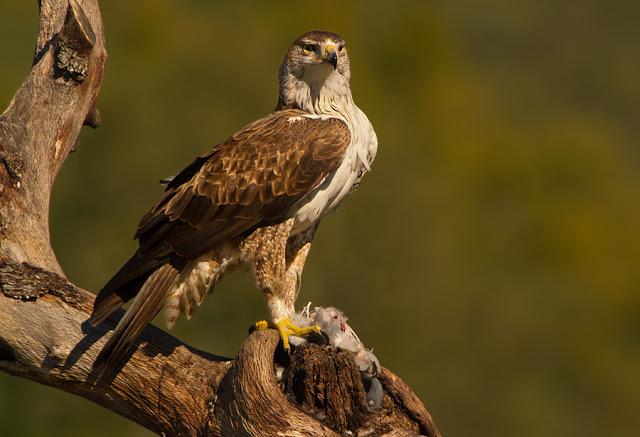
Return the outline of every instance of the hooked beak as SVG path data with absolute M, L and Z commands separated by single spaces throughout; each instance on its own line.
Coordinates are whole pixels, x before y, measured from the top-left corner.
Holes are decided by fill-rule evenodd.
M 333 45 L 327 45 L 325 48 L 324 53 L 323 60 L 328 63 L 332 65 L 334 70 L 337 68 L 338 56 L 336 47 Z

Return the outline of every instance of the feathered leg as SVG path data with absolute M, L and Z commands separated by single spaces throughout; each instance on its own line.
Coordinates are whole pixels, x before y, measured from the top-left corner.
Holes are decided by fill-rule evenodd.
M 314 226 L 299 234 L 289 238 L 286 248 L 286 255 L 287 275 L 286 295 L 291 295 L 294 302 L 297 298 L 300 289 L 302 273 L 315 233 L 317 229 L 317 225 Z
M 291 317 L 294 313 L 294 301 L 293 296 L 287 296 L 286 289 L 286 245 L 293 222 L 293 218 L 284 222 L 276 225 L 259 228 L 243 241 L 240 246 L 243 258 L 253 267 L 254 278 L 257 287 L 263 291 L 273 321 L 277 322 L 281 319 Z
M 298 292 L 301 272 L 309 247 L 305 249 L 300 248 L 290 255 L 291 262 L 287 263 L 287 245 L 289 241 L 289 236 L 293 223 L 293 218 L 280 224 L 261 228 L 255 231 L 241 243 L 241 249 L 244 259 L 250 263 L 253 267 L 256 284 L 263 292 L 273 322 L 280 333 L 285 349 L 289 350 L 289 335 L 301 336 L 312 332 L 319 332 L 319 327 L 299 327 L 293 324 L 292 319 L 295 312 L 295 301 Z M 263 329 L 267 327 L 267 322 L 258 322 L 256 326 Z

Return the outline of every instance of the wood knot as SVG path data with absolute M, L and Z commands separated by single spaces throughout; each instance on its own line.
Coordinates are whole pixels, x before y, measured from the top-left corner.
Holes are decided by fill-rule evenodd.
M 56 45 L 54 71 L 54 77 L 58 78 L 62 77 L 65 82 L 79 84 L 83 82 L 87 75 L 89 64 L 89 55 L 96 41 L 96 37 L 89 21 L 81 6 L 74 0 L 69 0 L 69 2 L 63 26 L 56 40 Z
M 101 115 L 94 102 L 94 103 L 87 114 L 83 123 L 83 125 L 89 126 L 94 129 L 98 128 L 101 123 Z
M 0 152 L 0 191 L 5 187 L 12 186 L 20 189 L 20 184 L 23 162 L 20 156 L 14 153 Z
M 88 70 L 89 61 L 87 57 L 80 54 L 63 40 L 59 38 L 56 53 L 56 61 L 54 65 L 54 77 L 58 78 L 62 77 L 66 82 L 72 82 L 76 84 L 82 83 L 86 77 Z
M 52 346 L 47 348 L 47 353 L 43 365 L 44 367 L 52 369 L 64 366 L 65 361 L 71 352 L 71 348 L 67 345 L 56 344 Z

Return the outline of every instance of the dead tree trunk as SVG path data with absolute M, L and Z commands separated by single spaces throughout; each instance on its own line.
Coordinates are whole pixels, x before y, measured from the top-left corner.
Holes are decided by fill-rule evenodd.
M 426 409 L 409 387 L 385 368 L 378 376 L 384 390 L 382 405 L 375 410 L 368 406 L 353 358 L 328 347 L 300 347 L 286 369 L 291 383 L 279 385 L 274 372 L 274 354 L 279 339 L 275 331 L 257 331 L 248 337 L 234 361 L 196 350 L 151 325 L 144 332 L 138 347 L 126 364 L 106 380 L 96 379 L 91 366 L 115 320 L 110 320 L 95 330 L 85 324 L 95 296 L 67 282 L 50 245 L 48 219 L 51 185 L 67 156 L 77 145 L 77 137 L 83 125 L 97 126 L 101 120 L 95 104 L 107 60 L 102 23 L 97 0 L 41 0 L 39 31 L 32 70 L 0 119 L 0 314 L 0 370 L 85 397 L 136 422 L 157 433 L 167 435 L 266 435 L 334 435 L 350 433 L 364 435 L 440 435 Z M 325 381 L 320 389 L 315 383 Z

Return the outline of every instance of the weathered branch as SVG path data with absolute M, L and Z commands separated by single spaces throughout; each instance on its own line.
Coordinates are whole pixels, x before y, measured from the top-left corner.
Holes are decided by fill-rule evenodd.
M 98 375 L 91 365 L 121 313 L 94 329 L 85 323 L 93 303 L 93 295 L 66 281 L 49 243 L 48 211 L 52 184 L 67 155 L 76 147 L 78 134 L 83 125 L 95 127 L 101 122 L 96 102 L 106 60 L 102 23 L 97 0 L 41 0 L 39 29 L 33 68 L 0 120 L 0 370 L 80 395 L 131 419 L 157 433 L 167 435 L 335 435 L 348 431 L 365 435 L 439 435 L 426 409 L 412 391 L 396 376 L 384 368 L 378 377 L 385 394 L 379 408 L 369 406 L 351 353 L 318 346 L 299 347 L 290 362 L 282 361 L 287 377 L 278 383 L 274 369 L 274 358 L 279 336 L 273 331 L 257 331 L 248 337 L 234 361 L 193 349 L 151 325 L 144 331 L 137 348 L 122 368 Z
M 58 171 L 75 144 L 84 121 L 94 106 L 101 82 L 106 60 L 102 23 L 97 1 L 64 1 L 42 0 L 41 5 L 39 30 L 33 68 L 5 111 L 0 117 L 0 181 L 3 187 L 0 196 L 0 256 L 32 263 L 62 274 L 61 269 L 50 246 L 48 220 L 51 187 Z
M 76 287 L 54 274 L 31 266 L 4 263 L 0 267 L 0 285 L 4 294 L 0 295 L 0 368 L 9 373 L 69 391 L 94 401 L 133 420 L 158 433 L 164 432 L 170 435 L 200 435 L 209 420 L 207 403 L 231 364 L 229 360 L 211 355 L 192 349 L 152 326 L 144 332 L 141 346 L 110 384 L 94 385 L 96 377 L 92 372 L 92 363 L 104 341 L 103 334 L 114 325 L 110 323 L 98 330 L 86 329 L 85 322 L 92 307 L 93 295 Z

